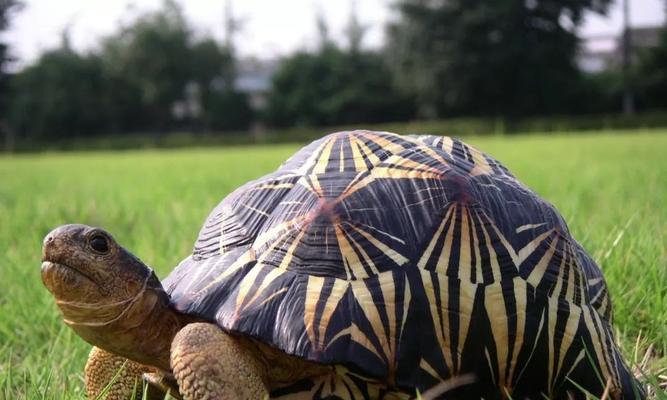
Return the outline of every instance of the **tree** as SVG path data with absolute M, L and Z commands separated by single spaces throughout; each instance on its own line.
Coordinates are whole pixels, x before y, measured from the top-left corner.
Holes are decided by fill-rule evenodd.
M 80 136 L 100 133 L 110 126 L 110 116 L 107 112 L 104 93 L 106 85 L 99 57 L 92 55 L 82 56 L 65 47 L 44 53 L 35 64 L 25 69 L 16 75 L 13 84 L 16 88 L 12 100 L 10 117 L 13 128 L 22 133 L 23 138 L 34 139 L 56 139 L 65 135 Z
M 0 40 L 0 132 L 4 137 L 4 149 L 11 150 L 13 146 L 13 135 L 6 121 L 6 116 L 7 112 L 10 87 L 10 75 L 5 66 L 12 60 L 8 53 L 8 45 Z M 10 15 L 21 7 L 22 3 L 16 0 L 0 0 L 0 34 L 9 27 Z
M 389 27 L 388 53 L 392 58 L 392 65 L 401 85 L 416 95 L 420 116 L 425 117 L 437 117 L 454 115 L 500 115 L 516 117 L 525 115 L 578 112 L 582 74 L 576 68 L 575 59 L 578 43 L 576 28 L 581 22 L 585 10 L 603 12 L 611 0 L 528 0 L 524 1 L 508 0 L 487 1 L 475 0 L 400 0 L 398 4 L 399 20 Z
M 636 75 L 638 79 L 639 98 L 640 104 L 646 108 L 667 108 L 667 24 L 662 31 L 659 45 L 655 48 L 649 50 L 642 55 L 640 64 L 638 68 L 639 73 Z
M 205 39 L 194 44 L 191 50 L 191 65 L 193 78 L 197 85 L 198 101 L 201 107 L 199 119 L 201 126 L 204 130 L 242 130 L 248 128 L 254 116 L 246 95 L 237 91 L 235 85 L 236 81 L 235 60 L 229 47 L 221 47 L 213 39 Z
M 71 48 L 65 34 L 60 48 L 46 52 L 32 65 L 17 73 L 13 83 L 14 93 L 11 99 L 11 125 L 25 139 L 49 140 L 74 136 L 163 131 L 187 128 L 228 130 L 246 128 L 253 116 L 246 96 L 236 91 L 233 72 L 234 60 L 231 51 L 207 37 L 195 39 L 177 4 L 170 0 L 166 0 L 162 9 L 140 16 L 115 34 L 105 39 L 99 49 L 89 54 L 78 53 Z
M 150 126 L 164 132 L 174 125 L 172 111 L 175 102 L 184 98 L 185 87 L 190 77 L 190 52 L 191 32 L 178 5 L 172 0 L 166 0 L 162 9 L 142 16 L 115 35 L 106 39 L 102 56 L 107 74 L 113 82 L 123 82 L 125 93 L 138 96 L 139 119 L 125 122 L 131 125 L 125 129 L 143 129 Z
M 211 38 L 203 38 L 196 40 L 179 7 L 173 0 L 166 0 L 162 9 L 142 16 L 117 34 L 107 39 L 104 47 L 103 56 L 107 76 L 113 84 L 110 90 L 116 92 L 111 97 L 119 109 L 115 121 L 121 121 L 120 129 L 124 131 L 149 130 L 165 131 L 181 128 L 228 130 L 247 128 L 252 117 L 252 111 L 246 97 L 235 91 L 235 59 L 230 48 L 221 46 Z
M 413 102 L 403 93 L 396 89 L 391 73 L 381 53 L 370 51 L 366 51 L 361 48 L 365 27 L 358 21 L 354 5 L 346 28 L 347 40 L 347 49 L 342 49 L 331 39 L 325 17 L 321 12 L 316 15 L 316 24 L 319 34 L 319 47 L 316 52 L 297 52 L 283 61 L 273 78 L 272 85 L 265 111 L 265 118 L 270 125 L 277 126 L 308 125 L 314 126 L 394 121 L 405 120 L 412 117 L 414 113 Z
M 285 60 L 274 76 L 266 113 L 267 121 L 274 126 L 307 125 L 323 125 L 365 123 L 404 120 L 412 115 L 411 103 L 402 95 L 394 89 L 390 72 L 379 54 L 370 52 L 356 53 L 347 53 L 334 46 L 328 46 L 316 53 L 298 53 Z

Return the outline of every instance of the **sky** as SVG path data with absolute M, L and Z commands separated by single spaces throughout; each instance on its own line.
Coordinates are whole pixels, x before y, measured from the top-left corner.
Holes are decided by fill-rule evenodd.
M 231 0 L 234 15 L 242 21 L 242 28 L 236 37 L 241 56 L 255 56 L 261 58 L 276 58 L 302 48 L 312 48 L 317 37 L 317 29 L 314 22 L 316 14 L 324 15 L 329 25 L 331 34 L 335 38 L 342 38 L 352 4 L 356 4 L 358 18 L 368 29 L 363 43 L 368 47 L 377 47 L 382 43 L 385 23 L 393 17 L 390 6 L 392 0 Z M 10 44 L 13 54 L 19 58 L 19 66 L 34 61 L 42 51 L 58 46 L 63 30 L 68 29 L 71 43 L 75 49 L 82 50 L 94 49 L 100 38 L 113 33 L 120 23 L 131 21 L 133 16 L 147 10 L 154 10 L 162 4 L 162 0 L 23 0 L 25 6 L 14 18 L 10 30 L 4 35 Z M 225 0 L 178 0 L 187 18 L 200 34 L 210 34 L 219 39 L 224 39 Z M 620 5 L 617 0 L 606 17 L 587 16 L 580 33 L 585 37 L 597 37 L 618 34 L 622 25 L 622 14 Z M 630 0 L 631 25 L 640 26 L 661 24 L 665 19 L 667 0 Z

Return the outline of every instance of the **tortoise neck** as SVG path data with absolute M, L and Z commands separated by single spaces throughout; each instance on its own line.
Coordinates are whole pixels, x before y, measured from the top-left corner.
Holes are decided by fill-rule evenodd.
M 125 356 L 133 360 L 147 365 L 151 365 L 165 371 L 170 371 L 170 350 L 172 342 L 175 336 L 182 327 L 190 322 L 188 317 L 175 311 L 169 304 L 169 299 L 166 293 L 162 292 L 165 296 L 164 300 L 156 302 L 152 310 L 144 315 L 146 316 L 142 323 L 133 327 L 128 327 L 127 334 L 132 338 L 129 342 L 131 345 L 128 352 Z
M 169 297 L 160 286 L 147 289 L 141 296 L 122 309 L 117 310 L 118 318 L 107 323 L 99 324 L 66 322 L 82 337 L 88 342 L 105 350 L 145 365 L 153 366 L 165 371 L 170 371 L 170 349 L 172 340 L 178 331 L 185 325 L 190 322 L 190 318 L 177 312 L 170 306 Z
M 160 299 L 154 302 L 152 308 L 137 311 L 137 318 L 142 322 L 138 324 L 132 324 L 130 318 L 124 329 L 130 339 L 126 342 L 130 345 L 125 356 L 142 364 L 151 365 L 166 371 L 170 370 L 170 350 L 172 341 L 176 334 L 187 322 L 183 321 L 183 316 L 176 312 L 169 304 L 169 296 L 163 291 L 155 293 Z

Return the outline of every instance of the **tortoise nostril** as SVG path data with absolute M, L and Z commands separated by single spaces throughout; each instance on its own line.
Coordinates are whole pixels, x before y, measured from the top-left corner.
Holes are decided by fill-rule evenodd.
M 50 245 L 55 241 L 55 237 L 50 234 L 45 237 L 43 241 L 42 252 L 42 261 L 47 261 L 48 253 L 50 253 L 52 249 L 50 249 Z

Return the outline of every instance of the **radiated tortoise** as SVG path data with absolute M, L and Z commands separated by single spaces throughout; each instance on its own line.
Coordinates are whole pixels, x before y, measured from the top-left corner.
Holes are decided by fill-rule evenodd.
M 144 263 L 124 249 L 104 230 L 81 225 L 64 225 L 50 232 L 44 240 L 42 279 L 54 296 L 67 324 L 94 347 L 86 367 L 87 394 L 94 399 L 115 376 L 108 399 L 129 399 L 142 373 L 150 384 L 149 398 L 167 390 L 188 400 L 211 398 L 395 399 L 410 398 L 448 381 L 457 387 L 441 395 L 445 398 L 584 398 L 583 390 L 600 396 L 606 388 L 614 398 L 634 399 L 644 397 L 616 346 L 611 325 L 612 307 L 601 270 L 569 233 L 567 225 L 554 207 L 527 188 L 497 161 L 459 140 L 433 136 L 402 136 L 386 132 L 354 131 L 333 133 L 304 147 L 274 172 L 242 186 L 222 200 L 205 221 L 191 255 L 184 259 L 162 283 Z M 126 367 L 115 377 L 120 364 Z

